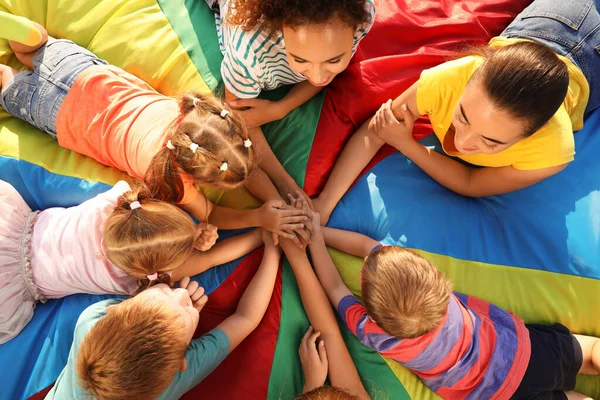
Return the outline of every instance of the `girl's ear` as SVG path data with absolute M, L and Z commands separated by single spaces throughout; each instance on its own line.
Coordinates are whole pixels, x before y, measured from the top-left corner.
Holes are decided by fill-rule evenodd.
M 116 305 L 110 305 L 106 308 L 106 312 L 107 314 L 111 312 Z
M 187 359 L 184 357 L 182 361 L 182 366 L 181 364 L 180 370 L 181 372 L 185 372 L 187 369 Z

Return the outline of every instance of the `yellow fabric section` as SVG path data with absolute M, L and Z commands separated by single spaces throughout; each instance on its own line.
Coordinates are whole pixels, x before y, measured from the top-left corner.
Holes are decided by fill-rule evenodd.
M 31 19 L 45 26 L 51 36 L 69 39 L 90 50 L 110 63 L 118 66 L 146 81 L 161 93 L 171 96 L 190 90 L 209 93 L 209 89 L 196 68 L 172 27 L 155 0 L 104 0 L 100 2 L 60 0 L 37 1 L 33 0 L 12 1 L 0 0 L 0 10 Z M 125 176 L 120 171 L 104 166 L 92 159 L 61 148 L 54 139 L 23 122 L 9 116 L 4 110 L 0 109 L 0 155 L 17 158 L 42 167 L 53 173 L 111 184 Z M 241 208 L 255 207 L 258 202 L 243 189 L 243 195 L 209 189 L 208 194 L 210 199 L 226 206 Z M 12 53 L 6 40 L 0 40 L 0 62 L 18 69 L 24 68 Z M 181 9 L 185 10 L 182 0 L 172 0 L 181 2 Z
M 45 26 L 50 35 L 60 38 L 67 38 L 90 50 L 110 63 L 116 65 L 137 76 L 165 95 L 175 95 L 184 90 L 196 90 L 208 94 L 209 89 L 193 64 L 175 32 L 155 0 L 104 0 L 100 2 L 60 0 L 49 0 L 45 2 L 30 0 L 18 1 L 0 0 L 0 10 L 29 18 Z M 0 48 L 0 60 L 5 61 L 3 56 L 10 51 L 4 41 Z M 20 66 L 12 56 L 11 64 L 16 68 Z M 183 0 L 180 1 L 184 10 Z
M 456 151 L 453 145 L 453 137 L 446 138 L 450 127 L 455 110 L 471 77 L 485 60 L 480 56 L 468 56 L 456 60 L 452 60 L 422 72 L 417 85 L 417 106 L 419 114 L 429 116 L 434 132 L 440 141 L 446 153 L 478 166 L 491 167 L 511 166 L 521 170 L 535 170 L 564 164 L 574 160 L 575 149 L 573 131 L 583 128 L 583 114 L 589 98 L 589 86 L 581 71 L 565 58 L 569 69 L 570 79 L 568 94 L 563 104 L 546 125 L 532 135 L 521 140 L 507 149 L 495 154 L 482 154 L 464 155 Z M 515 41 L 497 37 L 490 42 L 491 47 L 503 47 Z M 464 113 L 469 114 L 468 108 Z
M 121 179 L 125 178 L 126 174 L 116 169 L 105 166 L 91 159 L 66 149 L 60 147 L 51 136 L 41 132 L 23 121 L 8 116 L 3 110 L 0 116 L 0 155 L 20 159 L 42 167 L 47 170 L 59 175 L 65 175 L 91 181 L 100 182 L 112 185 Z
M 438 267 L 454 284 L 456 291 L 481 298 L 514 313 L 524 319 L 525 323 L 534 323 L 549 324 L 559 322 L 568 327 L 572 332 L 600 337 L 600 326 L 597 322 L 600 318 L 600 281 L 591 279 L 536 270 L 470 261 L 413 249 Z M 362 299 L 360 291 L 359 276 L 362 260 L 330 248 L 330 254 L 345 283 L 358 298 Z M 393 360 L 385 359 L 412 398 L 426 400 L 440 398 L 424 386 L 416 376 Z M 600 380 L 592 378 L 579 376 L 577 390 L 593 397 L 600 395 Z

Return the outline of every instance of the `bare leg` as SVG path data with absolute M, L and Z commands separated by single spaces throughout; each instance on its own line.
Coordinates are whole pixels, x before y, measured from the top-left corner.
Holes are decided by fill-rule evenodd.
M 600 373 L 600 338 L 582 335 L 574 335 L 581 347 L 583 360 L 582 365 L 579 371 L 580 374 L 591 375 L 596 375 Z M 564 392 L 569 400 L 593 400 L 592 398 L 577 392 L 572 391 L 568 392 Z
M 44 27 L 34 22 L 33 23 L 40 31 L 42 35 L 41 41 L 35 45 L 30 46 L 25 44 L 13 41 L 9 41 L 10 46 L 18 60 L 28 68 L 32 70 L 33 66 L 32 59 L 35 52 L 41 47 L 47 43 L 48 39 L 48 34 Z
M 582 350 L 583 362 L 579 373 L 587 375 L 596 375 L 600 373 L 600 338 L 581 335 L 574 335 L 580 345 Z
M 588 396 L 575 392 L 571 392 L 573 391 L 569 392 L 565 392 L 566 395 L 569 400 L 594 400 L 594 399 Z

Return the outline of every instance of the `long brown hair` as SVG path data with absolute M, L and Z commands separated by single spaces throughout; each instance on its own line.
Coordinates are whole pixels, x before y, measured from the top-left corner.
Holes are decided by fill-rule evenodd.
M 182 265 L 192 254 L 196 234 L 195 225 L 189 215 L 175 205 L 154 199 L 144 183 L 137 181 L 131 184 L 132 189 L 119 197 L 117 205 L 107 220 L 104 230 L 103 239 L 105 253 L 110 262 L 138 281 L 141 290 L 153 283 L 160 282 L 170 284 L 169 272 Z M 147 277 L 156 273 L 158 277 L 151 282 Z M 141 207 L 132 209 L 131 205 L 135 202 L 139 202 Z
M 163 303 L 136 296 L 114 307 L 91 328 L 79 346 L 75 367 L 79 385 L 95 397 L 104 400 L 132 400 L 157 398 L 169 385 L 180 368 L 189 343 L 179 339 L 184 326 L 181 319 L 176 315 Z
M 233 0 L 226 18 L 229 24 L 242 26 L 242 30 L 249 31 L 260 25 L 262 29 L 270 31 L 281 30 L 283 25 L 294 27 L 311 24 L 323 24 L 334 18 L 338 18 L 348 25 L 355 28 L 370 21 L 371 17 L 366 8 L 366 0 L 329 0 L 325 1 L 319 0 Z
M 221 114 L 226 105 L 212 95 L 205 95 L 195 92 L 190 92 L 180 96 L 179 102 L 182 118 L 174 127 L 168 137 L 174 147 L 173 151 L 164 146 L 152 159 L 145 176 L 145 180 L 155 198 L 175 203 L 180 202 L 183 196 L 183 182 L 181 176 L 182 171 L 200 185 L 232 189 L 244 184 L 254 167 L 254 148 L 245 146 L 245 140 L 250 139 L 243 119 L 235 112 Z M 193 143 L 198 146 L 195 152 L 190 147 Z M 228 168 L 223 169 L 224 162 Z
M 477 70 L 471 78 L 472 82 L 480 83 L 494 105 L 500 109 L 504 110 L 517 119 L 526 123 L 523 137 L 528 137 L 534 133 L 550 120 L 564 101 L 567 94 L 569 83 L 568 67 L 549 47 L 540 43 L 531 41 L 521 41 L 499 48 L 493 48 L 486 46 L 472 49 L 461 55 L 476 55 L 485 58 L 484 62 Z

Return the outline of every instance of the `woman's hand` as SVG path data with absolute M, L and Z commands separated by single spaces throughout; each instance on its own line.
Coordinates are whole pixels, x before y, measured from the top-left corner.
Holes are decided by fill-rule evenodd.
M 311 325 L 300 343 L 299 352 L 303 373 L 305 377 L 305 384 L 303 389 L 303 393 L 307 392 L 323 385 L 327 377 L 328 369 L 328 362 L 325 345 L 323 341 L 316 342 L 321 332 L 315 331 Z
M 279 102 L 260 99 L 240 99 L 232 101 L 229 103 L 232 108 L 236 109 L 238 114 L 242 116 L 244 119 L 248 128 L 260 127 L 260 126 L 270 122 L 282 119 L 286 114 Z
M 194 243 L 194 248 L 200 251 L 205 251 L 211 248 L 216 242 L 219 236 L 217 232 L 217 227 L 214 225 L 206 223 L 200 223 L 196 225 L 196 239 Z
M 201 311 L 206 304 L 208 299 L 207 295 L 205 295 L 205 289 L 199 285 L 196 281 L 191 280 L 188 276 L 182 278 L 179 282 L 179 288 L 187 290 L 191 300 L 194 308 L 199 312 Z
M 414 140 L 412 133 L 414 124 L 414 118 L 407 105 L 403 104 L 401 108 L 403 115 L 403 121 L 398 120 L 393 113 L 392 108 L 392 101 L 391 99 L 382 105 L 370 122 L 368 129 L 375 134 L 378 138 L 402 152 L 402 148 L 407 144 Z

